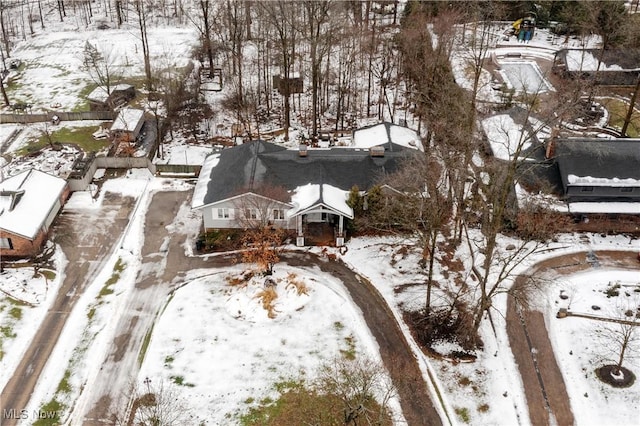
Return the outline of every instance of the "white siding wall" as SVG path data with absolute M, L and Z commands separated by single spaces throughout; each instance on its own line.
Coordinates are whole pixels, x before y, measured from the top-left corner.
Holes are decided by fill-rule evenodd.
M 254 205 L 247 201 L 241 198 L 230 200 L 203 207 L 202 211 L 203 217 L 204 229 L 244 228 L 248 222 L 243 220 L 244 216 L 244 208 L 250 208 Z M 279 205 L 274 202 L 269 209 L 269 219 L 273 226 L 288 229 L 295 229 L 295 219 L 286 219 L 286 213 L 290 207 L 283 203 Z M 280 208 L 284 210 L 284 215 L 285 219 L 277 220 L 273 220 L 273 209 Z M 218 209 L 228 209 L 229 213 L 229 218 L 218 218 Z
M 58 198 L 49 213 L 46 219 L 45 218 L 44 228 L 45 232 L 48 232 L 49 228 L 56 216 L 59 211 L 61 206 L 60 201 L 60 199 Z

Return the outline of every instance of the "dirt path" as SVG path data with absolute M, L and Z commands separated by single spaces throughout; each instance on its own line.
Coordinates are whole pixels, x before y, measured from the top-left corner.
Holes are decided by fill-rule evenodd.
M 404 336 L 387 304 L 375 288 L 366 280 L 356 274 L 343 263 L 339 261 L 325 261 L 312 254 L 288 253 L 282 257 L 282 261 L 294 266 L 318 266 L 322 271 L 340 279 L 348 290 L 354 302 L 361 310 L 368 326 L 378 344 L 383 362 L 390 374 L 393 382 L 398 392 L 403 413 L 409 425 L 423 426 L 427 425 L 432 426 L 444 424 L 435 408 L 430 394 L 424 381 L 416 359 Z
M 56 344 L 70 313 L 87 286 L 98 274 L 128 222 L 128 217 L 134 203 L 134 198 L 107 193 L 104 198 L 99 219 L 96 223 L 96 211 L 64 210 L 57 221 L 53 232 L 69 262 L 65 270 L 65 276 L 55 300 L 47 313 L 20 363 L 0 395 L 0 425 L 5 426 L 15 425 L 28 404 L 37 382 Z
M 511 296 L 508 301 L 506 323 L 511 347 L 523 381 L 532 426 L 555 424 L 562 426 L 574 424 L 574 419 L 562 374 L 557 364 L 551 343 L 548 336 L 543 314 L 537 310 L 521 308 Z M 583 252 L 555 257 L 537 264 L 516 280 L 515 285 L 522 285 L 529 275 L 552 279 L 558 276 L 567 275 L 593 268 L 608 268 L 640 270 L 640 265 L 631 251 L 598 251 L 596 252 Z

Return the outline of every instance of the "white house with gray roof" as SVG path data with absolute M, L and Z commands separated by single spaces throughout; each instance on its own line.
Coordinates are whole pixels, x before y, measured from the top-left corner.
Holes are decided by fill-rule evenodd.
M 206 158 L 193 195 L 192 208 L 202 211 L 205 231 L 215 229 L 248 228 L 262 224 L 296 231 L 298 245 L 303 245 L 308 228 L 316 224 L 333 225 L 336 245 L 342 245 L 345 237 L 345 219 L 353 219 L 355 213 L 347 204 L 348 192 L 355 186 L 361 191 L 367 191 L 387 175 L 396 171 L 402 158 L 418 149 L 393 143 L 388 140 L 382 145 L 376 145 L 369 148 L 343 148 L 315 149 L 304 147 L 300 149 L 288 149 L 282 146 L 262 141 L 255 141 L 227 149 Z

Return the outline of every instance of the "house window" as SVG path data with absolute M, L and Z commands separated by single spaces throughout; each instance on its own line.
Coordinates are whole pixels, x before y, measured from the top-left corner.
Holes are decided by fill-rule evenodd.
M 282 220 L 285 218 L 284 215 L 284 210 L 282 209 L 274 209 L 273 212 L 273 219 L 276 220 Z
M 218 208 L 217 211 L 217 217 L 220 219 L 226 219 L 230 218 L 229 209 L 227 208 Z
M 248 208 L 246 209 L 245 210 L 245 218 L 250 219 L 257 219 L 258 216 L 257 211 L 257 210 L 252 208 Z
M 5 249 L 13 249 L 12 241 L 11 238 L 0 238 L 0 248 Z
M 593 192 L 594 188 L 595 187 L 590 186 L 588 187 L 582 187 L 581 190 L 583 192 Z
M 620 192 L 629 193 L 633 192 L 633 187 L 622 187 Z

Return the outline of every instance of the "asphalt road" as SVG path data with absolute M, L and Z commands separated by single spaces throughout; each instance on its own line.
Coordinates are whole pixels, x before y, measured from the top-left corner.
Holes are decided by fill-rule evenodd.
M 30 417 L 34 414 L 25 411 L 37 382 L 54 348 L 70 314 L 87 285 L 91 283 L 111 253 L 118 236 L 123 232 L 134 203 L 134 199 L 106 193 L 100 213 L 99 222 L 94 223 L 96 210 L 92 210 L 85 216 L 82 211 L 63 211 L 56 223 L 53 233 L 66 256 L 69 262 L 65 270 L 65 277 L 55 299 L 13 375 L 0 394 L 0 425 L 5 426 L 16 425 L 22 415 Z

